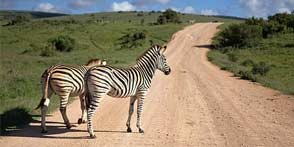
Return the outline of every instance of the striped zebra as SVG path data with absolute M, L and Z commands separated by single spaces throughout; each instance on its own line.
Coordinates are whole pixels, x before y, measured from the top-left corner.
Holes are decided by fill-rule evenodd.
M 80 119 L 79 117 L 78 123 L 85 123 L 86 118 L 85 114 L 84 83 L 84 76 L 89 68 L 98 65 L 106 65 L 106 61 L 99 59 L 90 59 L 85 66 L 81 66 L 73 67 L 75 66 L 58 65 L 52 66 L 45 70 L 41 78 L 42 90 L 43 96 L 39 104 L 36 109 L 41 108 L 42 123 L 41 121 L 42 134 L 47 132 L 46 123 L 46 115 L 50 100 L 53 93 L 57 94 L 60 98 L 60 111 L 67 128 L 70 129 L 71 125 L 68 119 L 66 112 L 66 107 L 68 103 L 68 98 L 71 97 L 79 96 L 81 104 L 82 115 Z
M 126 124 L 127 128 L 127 132 L 132 132 L 130 125 L 131 117 L 133 113 L 134 105 L 135 101 L 138 100 L 137 105 L 137 127 L 140 133 L 145 133 L 141 127 L 141 115 L 143 108 L 143 103 L 147 93 L 150 87 L 152 79 L 156 70 L 159 69 L 167 75 L 171 72 L 171 68 L 167 64 L 165 56 L 162 54 L 166 51 L 166 46 L 162 47 L 158 45 L 154 45 L 149 49 L 140 57 L 137 59 L 137 63 L 133 66 L 125 69 L 121 68 L 116 68 L 108 66 L 96 66 L 88 70 L 85 76 L 86 88 L 85 92 L 86 94 L 86 104 L 88 125 L 87 128 L 91 138 L 95 138 L 96 137 L 93 130 L 92 120 L 95 112 L 99 105 L 101 100 L 106 94 L 112 97 L 116 97 L 121 98 L 126 97 L 130 97 L 129 111 L 128 118 Z

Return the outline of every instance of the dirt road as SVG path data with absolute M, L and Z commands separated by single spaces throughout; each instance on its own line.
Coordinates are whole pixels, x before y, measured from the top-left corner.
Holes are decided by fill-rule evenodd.
M 9 136 L 5 136 L 0 139 L 1 147 L 22 146 L 27 147 L 38 146 L 63 147 L 68 146 L 72 147 L 79 146 L 182 146 L 267 146 L 273 146 L 284 147 L 294 146 L 294 97 L 281 94 L 278 92 L 247 81 L 241 80 L 231 75 L 233 74 L 221 70 L 207 61 L 206 54 L 208 50 L 206 47 L 217 30 L 218 23 L 203 23 L 190 26 L 174 34 L 172 41 L 168 44 L 167 59 L 172 68 L 172 75 L 166 76 L 158 71 L 155 76 L 150 91 L 145 101 L 142 124 L 146 134 L 139 134 L 135 124 L 136 112 L 134 113 L 132 121 L 132 127 L 135 133 L 126 133 L 126 128 L 125 124 L 127 119 L 129 99 L 115 99 L 107 97 L 103 101 L 95 116 L 94 127 L 97 137 L 96 139 L 89 139 L 85 124 L 74 127 L 69 131 L 65 129 L 59 112 L 53 113 L 51 117 L 48 117 L 48 134 L 40 134 L 39 123 L 33 123 L 28 127 L 21 131 L 14 133 Z M 79 107 L 79 100 L 75 100 L 68 108 L 69 115 L 71 122 L 76 122 L 81 113 Z

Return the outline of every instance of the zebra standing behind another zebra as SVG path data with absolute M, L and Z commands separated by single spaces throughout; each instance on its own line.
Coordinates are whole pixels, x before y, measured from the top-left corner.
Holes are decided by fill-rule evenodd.
M 36 109 L 41 108 L 41 112 L 42 120 L 41 125 L 42 129 L 42 133 L 47 133 L 46 122 L 46 115 L 47 111 L 50 101 L 50 99 L 53 93 L 57 94 L 60 98 L 60 111 L 67 128 L 70 129 L 71 125 L 68 119 L 66 112 L 66 107 L 68 103 L 68 98 L 71 97 L 79 96 L 81 104 L 82 115 L 80 119 L 79 117 L 78 123 L 86 123 L 85 114 L 85 108 L 84 89 L 85 91 L 84 84 L 84 77 L 88 69 L 94 66 L 106 65 L 106 61 L 99 59 L 92 59 L 84 66 L 79 66 L 75 67 L 73 66 L 59 65 L 55 65 L 50 67 L 44 71 L 41 78 L 42 90 L 43 96 L 39 104 Z
M 158 45 L 154 45 L 149 49 L 140 57 L 137 60 L 136 65 L 126 69 L 120 68 L 116 68 L 108 66 L 96 66 L 88 70 L 85 76 L 85 93 L 88 125 L 87 128 L 91 138 L 95 138 L 96 137 L 93 130 L 92 120 L 95 112 L 99 105 L 101 100 L 106 94 L 113 97 L 130 97 L 129 113 L 126 125 L 127 127 L 127 132 L 132 132 L 130 125 L 131 117 L 133 113 L 134 105 L 135 101 L 138 100 L 137 105 L 137 127 L 140 133 L 145 133 L 141 127 L 141 115 L 143 108 L 143 103 L 149 89 L 151 85 L 151 81 L 153 77 L 156 69 L 158 69 L 163 72 L 167 75 L 171 72 L 171 68 L 167 64 L 166 59 L 163 53 L 165 52 L 166 46 L 162 47 Z

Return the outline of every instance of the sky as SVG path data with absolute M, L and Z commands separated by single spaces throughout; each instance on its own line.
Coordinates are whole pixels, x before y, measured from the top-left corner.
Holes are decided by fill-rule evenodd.
M 249 17 L 253 16 L 258 17 L 266 17 L 273 14 L 286 12 L 289 13 L 294 10 L 294 0 L 0 0 L 0 10 L 23 10 L 64 13 L 73 14 L 93 13 L 97 12 L 112 11 L 152 11 L 150 10 L 161 11 L 170 8 L 177 11 L 185 13 L 189 13 L 207 15 L 224 15 L 242 17 Z

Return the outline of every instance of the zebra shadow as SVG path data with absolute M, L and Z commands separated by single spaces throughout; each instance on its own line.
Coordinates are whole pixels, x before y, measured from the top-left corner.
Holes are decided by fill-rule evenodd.
M 212 49 L 214 47 L 210 44 L 205 44 L 201 45 L 196 45 L 192 47 L 201 48 L 207 48 Z
M 67 129 L 63 122 L 53 122 L 47 121 L 47 126 L 48 132 L 46 133 L 41 133 L 40 121 L 33 121 L 32 123 L 28 125 L 21 129 L 16 130 L 3 134 L 1 134 L 1 136 L 12 137 L 22 137 L 39 138 L 58 139 L 91 139 L 86 129 L 86 125 L 84 123 L 85 128 L 84 130 L 76 129 L 76 128 L 78 124 L 76 123 L 72 123 L 73 127 L 71 129 Z M 99 133 L 128 133 L 127 131 L 117 130 L 95 130 L 94 132 L 98 133 L 95 135 L 99 135 Z M 76 133 L 78 133 L 78 137 Z

